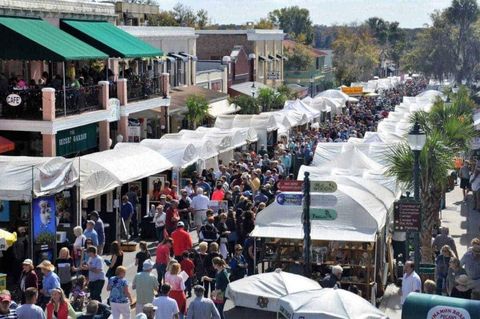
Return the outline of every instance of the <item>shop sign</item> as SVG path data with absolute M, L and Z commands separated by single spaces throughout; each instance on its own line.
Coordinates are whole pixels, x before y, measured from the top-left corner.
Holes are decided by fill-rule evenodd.
M 420 226 L 421 204 L 415 201 L 409 200 L 401 200 L 395 202 L 394 207 L 394 231 L 413 231 L 417 232 L 420 231 Z
M 303 181 L 291 180 L 282 180 L 280 181 L 279 181 L 277 186 L 280 191 L 285 192 L 301 192 L 303 187 Z
M 446 306 L 436 306 L 432 308 L 431 308 L 428 313 L 426 319 L 471 319 L 469 312 L 466 310 L 461 308 Z
M 302 194 L 294 193 L 281 193 L 277 195 L 276 200 L 278 204 L 286 206 L 301 206 L 302 204 L 303 195 Z
M 310 216 L 311 220 L 334 220 L 337 218 L 337 214 L 336 210 L 327 208 L 310 208 Z
M 13 106 L 19 106 L 22 102 L 22 101 L 21 97 L 17 94 L 11 93 L 13 94 L 9 94 L 6 98 L 6 101 L 8 105 Z
M 361 86 L 355 86 L 353 87 L 342 87 L 341 89 L 343 93 L 350 95 L 359 95 L 363 94 L 363 87 Z
M 280 72 L 278 71 L 272 71 L 267 73 L 267 79 L 270 80 L 280 80 Z
M 323 195 L 316 195 L 311 197 L 311 206 L 317 206 L 325 208 L 326 207 L 334 207 L 336 206 L 338 201 L 336 196 L 332 195 L 325 195 L 321 194 Z
M 311 192 L 328 193 L 332 193 L 336 191 L 337 190 L 337 186 L 336 182 L 332 181 L 311 181 L 310 184 L 310 190 Z
M 66 130 L 60 131 L 56 134 L 56 138 L 57 156 L 62 156 L 76 153 L 97 147 L 97 123 L 91 124 Z
M 281 305 L 279 309 L 280 314 L 282 314 L 285 318 L 290 319 L 293 317 L 293 314 L 291 313 Z

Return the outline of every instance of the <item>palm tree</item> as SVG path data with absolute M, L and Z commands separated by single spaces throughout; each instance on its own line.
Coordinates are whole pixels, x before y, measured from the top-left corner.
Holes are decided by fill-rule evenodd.
M 437 99 L 429 113 L 423 111 L 414 113 L 410 119 L 412 123 L 418 122 L 421 128 L 426 133 L 426 143 L 420 154 L 420 195 L 422 206 L 421 239 L 421 262 L 428 263 L 432 261 L 433 253 L 431 245 L 432 232 L 435 226 L 439 226 L 439 215 L 441 199 L 445 191 L 448 178 L 448 170 L 453 168 L 454 157 L 458 151 L 466 150 L 471 139 L 477 135 L 473 126 L 472 113 L 473 103 L 468 96 L 468 92 L 465 88 L 461 88 L 458 94 L 454 95 L 451 103 L 446 103 Z M 412 189 L 414 159 L 408 144 L 402 143 L 392 148 L 387 155 L 390 164 L 388 169 L 387 174 L 395 177 L 408 188 Z
M 229 98 L 229 102 L 230 104 L 234 104 L 235 106 L 240 108 L 238 113 L 241 114 L 258 114 L 260 111 L 259 106 L 256 99 L 250 96 L 244 95 L 242 94 L 237 96 Z
M 196 95 L 192 95 L 187 98 L 186 103 L 187 111 L 186 116 L 187 120 L 191 123 L 193 129 L 195 129 L 198 124 L 202 123 L 206 116 L 207 116 L 209 105 L 206 99 L 202 96 Z

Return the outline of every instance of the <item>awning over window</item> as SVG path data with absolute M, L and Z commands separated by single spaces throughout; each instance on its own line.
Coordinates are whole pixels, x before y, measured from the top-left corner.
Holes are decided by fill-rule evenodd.
M 273 55 L 270 55 L 269 53 L 268 58 L 275 61 L 279 61 L 280 59 L 277 57 Z
M 285 56 L 279 55 L 281 54 L 276 54 L 276 57 L 285 61 L 288 61 L 288 58 Z
M 270 62 L 270 59 L 268 57 L 264 56 L 259 56 L 259 60 L 267 62 Z
M 110 23 L 105 21 L 89 21 L 67 20 L 61 20 L 60 24 L 60 28 L 81 40 L 106 53 L 111 57 L 119 58 L 132 58 L 151 57 L 162 56 L 163 52 L 159 49 L 155 48 L 149 44 L 130 34 Z
M 198 57 L 184 52 L 180 52 L 179 54 L 181 55 L 189 58 L 193 61 L 197 61 L 198 59 Z
M 185 62 L 189 62 L 188 61 L 189 58 L 185 56 L 178 54 L 173 53 L 169 53 L 169 56 L 173 57 L 178 60 Z
M 0 154 L 12 151 L 15 149 L 15 143 L 1 136 L 0 137 Z
M 29 18 L 9 17 L 0 16 L 0 33 L 2 36 L 2 47 L 0 51 L 0 59 L 27 60 L 63 61 L 76 60 L 105 59 L 109 58 L 106 54 L 72 36 L 71 35 L 40 19 Z

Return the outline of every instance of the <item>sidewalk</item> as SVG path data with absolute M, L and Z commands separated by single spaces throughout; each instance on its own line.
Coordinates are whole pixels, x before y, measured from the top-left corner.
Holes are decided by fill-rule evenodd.
M 446 194 L 446 208 L 441 213 L 442 226 L 450 227 L 450 235 L 454 238 L 460 259 L 467 250 L 471 240 L 479 234 L 480 217 L 480 213 L 473 211 L 473 203 L 472 194 L 468 195 L 466 202 L 463 202 L 463 196 L 462 191 L 457 185 L 454 190 Z M 391 319 L 401 319 L 401 312 L 399 288 L 391 283 L 386 289 L 384 297 L 379 308 Z

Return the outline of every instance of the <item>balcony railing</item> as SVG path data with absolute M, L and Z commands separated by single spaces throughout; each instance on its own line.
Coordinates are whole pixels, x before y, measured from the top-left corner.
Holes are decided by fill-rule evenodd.
M 135 76 L 131 76 L 133 77 L 128 78 L 127 85 L 127 89 L 128 101 L 133 101 L 137 100 L 148 99 L 157 96 L 161 96 L 163 93 L 162 82 L 160 77 Z
M 56 117 L 66 116 L 71 115 L 78 114 L 89 111 L 93 111 L 102 109 L 100 98 L 101 86 L 97 85 L 87 86 L 79 88 L 70 88 L 65 90 L 65 94 L 66 98 L 64 98 L 64 90 L 59 90 L 55 92 L 56 97 L 55 99 L 56 113 Z
M 32 89 L 24 89 L 20 90 L 12 89 L 2 93 L 0 93 L 0 118 L 9 119 L 20 119 L 37 120 L 42 119 L 42 89 L 34 88 Z

